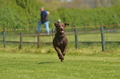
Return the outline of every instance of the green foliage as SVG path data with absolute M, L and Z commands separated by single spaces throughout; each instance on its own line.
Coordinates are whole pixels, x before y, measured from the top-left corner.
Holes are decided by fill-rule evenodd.
M 120 23 L 120 6 L 118 5 L 116 5 L 116 6 L 100 8 L 100 7 L 93 9 L 79 9 L 71 8 L 69 9 L 61 7 L 61 8 L 53 10 L 49 8 L 48 7 L 50 6 L 45 6 L 46 10 L 50 11 L 50 27 L 53 28 L 53 22 L 54 22 L 59 19 L 63 20 L 62 21 L 62 22 L 66 22 L 70 24 L 71 26 L 74 25 L 79 26 L 83 26 L 88 25 L 86 26 L 93 25 L 102 25 L 113 24 Z M 19 28 L 24 28 L 29 29 L 37 27 L 37 22 L 40 17 L 39 14 L 40 13 L 39 8 L 40 6 L 44 6 L 44 3 L 41 2 L 36 0 L 11 0 L 7 1 L 5 0 L 1 0 L 0 3 L 0 29 L 2 29 L 4 27 L 8 28 L 6 29 Z M 29 21 L 32 24 L 28 25 Z
M 1 27 L 0 28 L 1 30 L 3 26 L 4 27 L 8 28 L 6 29 L 15 28 L 28 28 L 26 29 L 30 28 L 32 28 L 27 25 L 30 21 L 35 21 L 33 20 L 37 21 L 37 19 L 39 15 L 40 14 L 36 14 L 39 12 L 39 7 L 37 6 L 42 4 L 35 3 L 37 4 L 35 5 L 34 6 L 35 2 L 34 1 L 36 0 L 13 0 L 10 2 L 11 1 L 7 1 L 9 2 L 3 1 L 5 5 L 1 5 L 0 8 L 1 6 L 0 15 L 1 20 L 0 18 L 0 24 L 2 27 Z
M 114 6 L 109 8 L 106 7 L 102 8 L 90 9 L 86 9 L 82 10 L 78 9 L 68 9 L 62 8 L 58 9 L 58 10 L 60 14 L 61 19 L 65 22 L 69 22 L 69 23 L 82 26 L 86 25 L 90 26 L 88 25 L 102 25 L 113 24 L 120 23 L 120 19 L 119 21 L 120 16 L 120 12 L 118 12 L 120 9 L 118 6 Z

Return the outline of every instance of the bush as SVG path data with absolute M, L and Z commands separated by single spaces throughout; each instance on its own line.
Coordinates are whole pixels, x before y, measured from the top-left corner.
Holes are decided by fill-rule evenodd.
M 46 9 L 51 12 L 50 17 L 50 27 L 53 28 L 54 28 L 53 23 L 60 19 L 63 21 L 61 22 L 66 22 L 70 24 L 70 26 L 76 25 L 82 27 L 80 26 L 101 25 L 106 25 L 120 23 L 120 6 L 118 5 L 116 5 L 116 6 L 100 8 L 100 7 L 92 9 L 79 9 L 71 8 L 69 9 L 65 8 L 61 8 L 53 10 L 48 9 L 46 8 L 50 6 L 45 6 Z M 40 6 L 44 6 L 44 4 L 40 2 L 39 3 L 35 0 L 12 0 L 8 1 L 4 0 L 1 0 L 0 5 L 0 27 L 1 25 L 0 29 L 2 29 L 4 27 L 8 29 L 17 28 L 24 28 L 28 29 L 35 28 L 37 26 L 37 22 L 40 17 L 39 14 L 40 13 L 39 8 Z M 31 23 L 30 26 L 28 25 L 29 21 Z

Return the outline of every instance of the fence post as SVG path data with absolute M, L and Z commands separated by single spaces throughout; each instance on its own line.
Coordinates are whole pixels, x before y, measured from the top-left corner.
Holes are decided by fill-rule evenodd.
M 22 49 L 22 33 L 20 33 L 20 42 L 19 49 Z
M 38 32 L 37 35 L 37 48 L 40 48 L 40 37 Z
M 77 30 L 78 29 L 74 28 L 75 40 L 75 48 L 78 49 L 78 39 Z M 75 27 L 75 26 L 74 25 L 74 27 Z
M 5 28 L 3 28 L 3 36 L 4 48 L 6 48 L 6 39 Z
M 100 27 L 101 33 L 102 46 L 102 51 L 105 51 L 105 46 L 104 33 L 104 27 Z

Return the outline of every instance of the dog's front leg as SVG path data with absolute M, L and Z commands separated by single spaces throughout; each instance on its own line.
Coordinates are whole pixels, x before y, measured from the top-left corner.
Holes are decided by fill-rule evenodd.
M 63 63 L 64 58 L 63 54 L 62 54 L 60 49 L 58 47 L 54 47 L 58 54 L 58 56 L 61 60 Z
M 65 56 L 66 52 L 67 45 L 65 46 L 64 47 L 62 51 L 63 56 Z

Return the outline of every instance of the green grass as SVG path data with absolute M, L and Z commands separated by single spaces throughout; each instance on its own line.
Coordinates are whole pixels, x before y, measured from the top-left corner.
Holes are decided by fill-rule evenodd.
M 102 52 L 102 48 L 100 43 L 84 44 L 80 43 L 78 44 L 79 48 L 77 49 L 75 49 L 75 44 L 70 42 L 74 42 L 74 35 L 67 35 L 69 41 L 67 49 L 67 53 L 65 59 L 65 60 L 62 64 L 58 58 L 56 53 L 51 44 L 47 45 L 43 44 L 40 44 L 40 48 L 38 49 L 36 44 L 29 43 L 25 44 L 23 44 L 23 48 L 21 49 L 19 49 L 19 43 L 6 43 L 6 48 L 3 47 L 3 42 L 0 42 L 0 79 L 119 79 L 120 69 L 120 45 L 116 43 L 106 43 L 106 48 L 105 52 Z M 100 34 L 80 34 L 79 36 L 79 40 L 82 41 L 100 41 Z M 34 37 L 24 37 L 23 40 L 24 41 L 34 42 L 38 38 Z M 41 37 L 41 41 L 42 41 L 46 42 L 51 40 L 53 38 L 49 36 L 49 37 L 43 36 L 45 37 Z M 19 40 L 19 37 L 7 35 L 10 37 L 5 37 L 8 39 L 13 41 L 14 40 Z M 114 41 L 116 37 L 119 38 L 119 34 L 117 35 L 118 34 L 114 35 L 110 34 L 106 36 L 108 36 L 114 39 Z
M 49 54 L 51 53 L 45 54 L 26 54 L 4 53 L 0 52 L 0 79 L 119 79 L 120 69 L 120 57 L 118 56 L 114 57 L 104 56 L 91 56 L 73 55 L 67 54 L 64 62 L 60 62 L 60 61 L 55 53 Z

